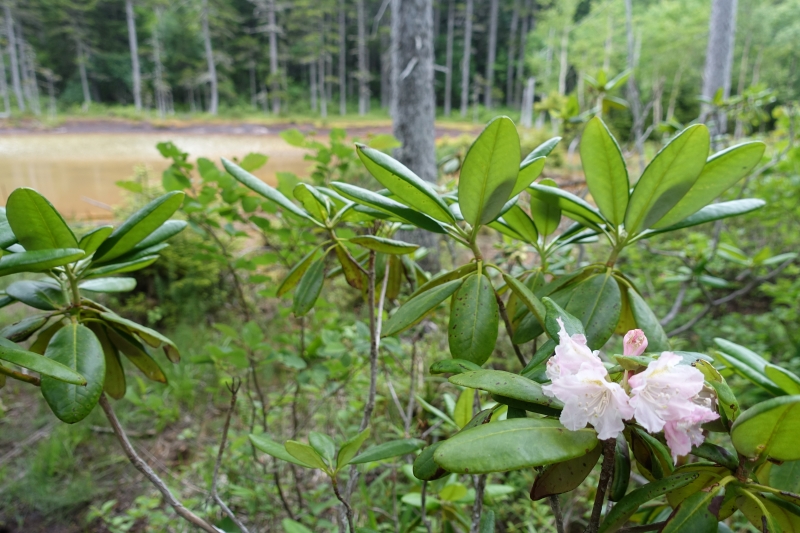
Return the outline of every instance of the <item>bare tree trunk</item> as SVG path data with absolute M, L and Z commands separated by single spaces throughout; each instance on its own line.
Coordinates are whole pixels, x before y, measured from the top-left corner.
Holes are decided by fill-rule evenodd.
M 11 112 L 10 94 L 8 88 L 6 73 L 4 55 L 3 51 L 0 48 L 0 91 L 4 104 L 4 110 L 0 117 L 5 118 L 9 117 Z
M 494 72 L 496 59 L 497 39 L 498 14 L 499 4 L 498 0 L 490 0 L 490 14 L 486 72 L 486 83 L 484 97 L 484 104 L 487 109 L 492 108 L 492 96 L 494 85 Z
M 549 33 L 547 43 L 547 48 L 545 54 L 545 80 L 548 85 L 551 81 L 552 71 L 553 57 L 555 45 L 555 28 L 551 27 Z
M 703 79 L 702 96 L 707 99 L 713 99 L 714 95 L 721 89 L 723 98 L 728 98 L 730 94 L 732 64 L 735 35 L 737 0 L 713 0 L 709 24 L 709 34 Z M 724 113 L 716 113 L 711 133 L 721 134 L 726 132 L 726 119 Z M 713 111 L 712 107 L 707 104 L 702 104 L 699 121 L 704 122 L 708 121 Z
M 317 65 L 316 61 L 312 61 L 309 65 L 310 89 L 310 104 L 312 112 L 316 113 L 318 105 L 317 104 Z
M 84 111 L 88 110 L 91 100 L 88 82 L 88 78 L 86 68 L 86 64 L 87 58 L 82 41 L 79 39 L 77 40 L 78 64 L 84 101 L 83 106 Z
M 570 30 L 569 26 L 565 26 L 562 33 L 560 56 L 560 66 L 558 86 L 559 94 L 566 95 L 566 81 L 568 70 L 568 43 Z
M 6 32 L 8 40 L 8 48 L 9 52 L 12 83 L 19 110 L 24 113 L 26 107 L 22 90 L 16 41 L 14 27 L 14 20 L 8 1 L 4 5 L 4 16 L 6 24 Z
M 455 0 L 449 0 L 448 4 L 447 25 L 446 58 L 446 64 L 444 98 L 444 115 L 449 117 L 452 109 L 452 96 L 453 52 L 454 29 L 455 19 Z
M 514 73 L 514 59 L 517 47 L 517 35 L 519 16 L 520 0 L 515 0 L 513 6 L 512 17 L 510 25 L 510 31 L 508 41 L 508 53 L 506 79 L 506 104 L 509 108 L 513 105 Z
M 48 69 L 47 72 L 48 91 L 49 101 L 49 118 L 52 120 L 56 118 L 57 110 L 55 94 L 54 81 L 54 75 L 52 71 Z
M 126 0 L 126 13 L 130 52 L 131 56 L 133 93 L 134 99 L 134 103 L 136 111 L 141 111 L 142 107 L 141 92 L 141 74 L 138 53 L 138 43 L 136 29 L 135 16 L 133 6 L 133 0 Z
M 216 68 L 210 34 L 208 20 L 208 0 L 203 0 L 202 13 L 202 31 L 210 85 L 211 99 L 209 110 L 210 115 L 217 115 L 218 111 L 218 84 Z
M 633 117 L 632 135 L 636 150 L 638 155 L 640 171 L 644 171 L 644 141 L 643 137 L 644 121 L 642 110 L 641 102 L 638 89 L 633 71 L 636 65 L 636 52 L 634 35 L 632 23 L 632 0 L 625 0 L 626 16 L 627 55 L 628 69 L 632 70 L 627 82 L 627 95 Z
M 653 109 L 652 111 L 653 115 L 652 122 L 653 128 L 657 128 L 663 119 L 663 95 L 665 83 L 665 77 L 659 77 L 657 73 L 655 76 L 654 74 L 653 89 Z
M 256 67 L 255 60 L 251 58 L 249 62 L 249 79 L 250 83 L 251 103 L 251 108 L 257 109 L 257 99 L 256 76 Z
M 393 54 L 391 41 L 391 37 L 385 32 L 382 32 L 380 37 L 381 41 L 381 48 L 383 51 L 381 54 L 381 108 L 390 108 L 390 113 L 393 117 L 393 111 L 391 110 L 392 100 L 392 82 L 391 78 Z
M 751 45 L 751 35 L 748 35 L 746 41 L 742 54 L 740 65 L 739 77 L 737 89 L 737 94 L 741 96 L 745 92 L 746 76 L 748 68 L 749 52 Z M 737 116 L 734 133 L 734 139 L 738 140 L 744 135 L 744 125 L 742 119 Z
M 395 151 L 395 156 L 404 164 L 424 180 L 433 183 L 437 181 L 434 126 L 435 112 L 433 41 L 432 28 L 432 0 L 394 0 L 392 4 L 392 36 L 394 56 L 392 73 L 393 89 L 393 133 L 403 146 Z M 439 271 L 438 239 L 434 234 L 417 230 L 412 236 L 417 243 L 431 250 L 422 265 L 430 271 Z
M 673 119 L 678 97 L 680 92 L 680 85 L 682 74 L 684 67 L 682 64 L 678 69 L 673 80 L 667 112 L 665 121 L 669 122 Z
M 535 77 L 529 77 L 525 88 L 523 92 L 521 117 L 520 120 L 521 125 L 526 128 L 531 128 L 533 123 L 533 105 L 535 85 Z
M 156 23 L 152 33 L 153 60 L 154 64 L 154 88 L 156 109 L 160 118 L 164 118 L 167 110 L 167 98 L 168 88 L 163 78 L 163 66 L 161 58 L 161 50 L 159 34 L 161 22 L 162 7 L 157 6 L 155 10 L 156 19 Z M 194 98 L 192 98 L 192 104 L 194 104 Z
M 464 41 L 462 63 L 461 98 L 460 112 L 462 117 L 466 117 L 469 109 L 469 97 L 470 63 L 472 43 L 473 11 L 473 0 L 466 0 L 465 18 Z
M 524 11 L 522 17 L 521 29 L 519 43 L 519 53 L 517 61 L 517 67 L 514 102 L 521 107 L 522 103 L 522 92 L 524 89 L 523 84 L 526 83 L 524 77 L 526 49 L 527 45 L 527 35 L 530 29 L 530 21 L 533 15 L 531 12 L 531 0 L 525 0 Z
M 346 115 L 347 110 L 346 99 L 346 21 L 345 0 L 340 0 L 339 5 L 338 21 L 339 39 L 338 75 L 339 79 L 339 109 L 340 115 Z
M 323 54 L 320 54 L 318 61 L 318 69 L 317 69 L 319 81 L 318 85 L 319 89 L 320 113 L 322 118 L 327 118 L 327 98 L 325 70 L 325 58 Z
M 41 113 L 38 84 L 36 70 L 36 59 L 34 50 L 23 38 L 21 28 L 20 31 L 20 38 L 21 56 L 23 67 L 27 74 L 26 79 L 27 84 L 26 91 L 30 108 L 38 117 Z
M 357 32 L 358 79 L 359 89 L 359 115 L 362 116 L 366 114 L 368 105 L 369 95 L 369 88 L 368 84 L 369 74 L 367 66 L 366 46 L 365 11 L 364 4 L 364 0 L 356 0 L 357 14 Z
M 764 47 L 760 48 L 754 64 L 751 85 L 757 85 L 760 80 L 760 69 L 763 57 L 763 48 Z
M 277 35 L 277 31 L 275 9 L 275 0 L 267 0 L 267 17 L 270 51 L 270 79 L 271 83 L 270 90 L 272 94 L 272 113 L 278 115 L 280 112 L 281 105 L 279 93 L 280 75 L 278 63 Z

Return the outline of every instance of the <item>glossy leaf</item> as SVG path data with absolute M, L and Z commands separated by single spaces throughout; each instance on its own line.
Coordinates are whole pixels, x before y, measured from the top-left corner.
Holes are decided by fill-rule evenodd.
M 76 261 L 84 256 L 84 251 L 78 248 L 69 248 L 65 249 L 28 251 L 3 255 L 0 259 L 0 276 L 23 272 L 41 272 Z
M 538 243 L 538 231 L 533 221 L 527 213 L 518 205 L 514 205 L 509 211 L 504 214 L 501 220 L 514 232 L 522 238 L 520 240 L 533 244 Z
M 2 360 L 33 371 L 37 372 L 43 376 L 47 376 L 65 383 L 77 385 L 85 385 L 87 381 L 83 376 L 74 369 L 62 363 L 32 352 L 23 349 L 14 343 L 4 338 L 0 337 L 0 360 Z
M 378 150 L 356 143 L 357 154 L 368 171 L 386 188 L 408 205 L 437 220 L 448 223 L 454 223 L 455 220 L 445 202 L 440 198 L 431 185 L 423 180 L 400 162 Z
M 736 456 L 721 446 L 718 446 L 706 441 L 699 446 L 692 448 L 691 454 L 715 463 L 720 465 L 732 471 L 735 471 L 738 465 L 738 460 Z
M 608 491 L 608 497 L 610 501 L 618 502 L 623 499 L 627 492 L 630 480 L 631 464 L 628 444 L 623 435 L 619 434 L 616 439 L 615 447 L 613 476 Z
M 450 353 L 455 358 L 467 360 L 482 366 L 488 359 L 494 349 L 498 335 L 499 311 L 493 287 L 487 276 L 480 273 L 475 273 L 467 277 L 453 296 L 449 323 L 448 338 Z
M 649 306 L 634 288 L 628 287 L 627 292 L 628 300 L 633 318 L 635 322 L 636 327 L 644 332 L 648 340 L 648 351 L 655 352 L 670 351 L 670 344 L 666 334 L 658 319 Z
M 555 148 L 562 139 L 559 135 L 544 142 L 535 148 L 525 159 L 527 161 L 535 159 L 541 157 L 545 157 L 549 155 Z
M 474 272 L 477 270 L 477 262 L 470 262 L 451 271 L 443 273 L 431 279 L 419 287 L 411 296 L 411 299 L 433 288 L 453 280 L 461 279 Z
M 263 435 L 250 434 L 249 439 L 254 446 L 261 451 L 273 457 L 306 468 L 312 468 L 312 466 L 300 460 L 288 453 L 285 447 L 279 443 L 270 439 Z
M 326 464 L 332 467 L 335 466 L 334 460 L 336 453 L 336 447 L 332 438 L 325 434 L 313 431 L 309 432 L 309 443 L 314 450 L 322 457 Z
M 648 484 L 629 493 L 612 508 L 600 526 L 598 533 L 613 533 L 620 529 L 638 510 L 642 505 L 671 491 L 689 484 L 699 476 L 697 472 L 676 474 Z
M 545 306 L 546 311 L 545 328 L 550 338 L 555 340 L 559 338 L 560 326 L 556 319 L 561 318 L 564 324 L 566 330 L 569 335 L 580 334 L 585 334 L 583 324 L 578 319 L 563 309 L 551 299 L 543 296 L 542 301 Z
M 686 464 L 676 469 L 675 474 L 693 473 L 697 473 L 698 477 L 690 483 L 684 486 L 671 491 L 666 494 L 667 500 L 672 507 L 675 508 L 688 497 L 710 486 L 731 473 L 727 468 L 710 464 L 704 462 Z
M 114 263 L 90 269 L 85 279 L 91 279 L 104 277 L 141 270 L 153 264 L 160 257 L 157 255 L 150 255 L 128 261 L 119 263 Z
M 527 286 L 517 279 L 504 273 L 503 278 L 509 288 L 513 293 L 528 309 L 539 323 L 544 327 L 546 315 L 546 309 L 544 305 Z
M 348 241 L 373 251 L 390 254 L 401 255 L 411 253 L 420 247 L 418 245 L 401 241 L 369 235 L 352 237 Z
M 731 428 L 731 439 L 734 446 L 739 453 L 750 458 L 766 457 L 776 461 L 787 461 L 800 460 L 800 447 L 797 442 L 797 436 L 800 431 L 800 395 L 784 396 L 762 402 L 748 409 L 741 414 Z
M 583 429 L 576 431 L 567 431 L 557 420 L 545 419 L 518 418 L 481 425 L 461 432 L 444 442 L 434 453 L 434 460 L 448 472 L 477 474 L 508 471 L 544 465 L 563 461 L 584 455 L 594 449 L 597 444 L 596 431 L 589 429 Z
M 101 278 L 83 281 L 79 285 L 80 289 L 93 292 L 103 293 L 126 292 L 133 290 L 136 286 L 137 282 L 135 278 L 115 277 L 110 278 Z
M 701 124 L 688 127 L 663 148 L 649 164 L 635 186 L 631 195 L 625 218 L 625 226 L 629 234 L 633 235 L 647 229 L 657 222 L 679 202 L 695 183 L 703 168 L 708 155 L 710 140 L 708 128 Z
M 475 394 L 475 390 L 471 388 L 464 388 L 460 394 L 453 410 L 453 419 L 457 427 L 460 429 L 467 425 L 473 417 L 473 411 Z
M 757 371 L 763 374 L 765 372 L 767 361 L 762 357 L 756 353 L 744 347 L 722 338 L 713 338 L 714 342 L 725 354 L 733 357 Z
M 9 285 L 6 290 L 7 294 L 19 301 L 37 309 L 48 311 L 63 308 L 67 303 L 67 299 L 60 286 L 51 281 L 34 281 L 24 280 L 15 282 Z
M 737 145 L 717 153 L 709 157 L 697 180 L 686 195 L 662 218 L 652 227 L 656 228 L 664 228 L 680 222 L 703 208 L 752 171 L 761 159 L 767 146 L 758 140 Z
M 800 377 L 792 372 L 776 365 L 768 364 L 765 367 L 764 372 L 767 378 L 771 380 L 788 394 L 793 395 L 800 395 Z
M 141 325 L 137 323 L 119 316 L 112 312 L 101 312 L 100 315 L 104 320 L 121 326 L 139 337 L 146 343 L 152 347 L 157 348 L 164 345 L 165 353 L 171 362 L 175 363 L 179 362 L 179 354 L 176 346 L 170 339 L 158 332 L 150 328 Z
M 602 445 L 597 445 L 591 452 L 579 457 L 547 466 L 541 473 L 537 475 L 530 494 L 531 500 L 536 501 L 549 496 L 565 493 L 574 490 L 585 480 L 596 464 L 602 452 Z
M 324 223 L 330 215 L 330 206 L 325 196 L 321 195 L 314 187 L 304 183 L 299 183 L 294 189 L 293 193 L 295 198 L 300 202 L 308 213 L 316 220 Z
M 313 308 L 321 292 L 324 280 L 324 270 L 325 268 L 324 257 L 323 257 L 312 262 L 308 269 L 301 278 L 298 284 L 293 303 L 293 311 L 296 317 L 304 316 Z
M 514 123 L 507 117 L 497 117 L 488 124 L 468 150 L 460 172 L 458 188 L 459 205 L 465 220 L 474 227 L 490 222 L 498 215 L 514 189 L 519 171 L 521 157 L 519 138 Z
M 6 215 L 9 224 L 19 243 L 28 251 L 71 248 L 78 248 L 78 241 L 63 218 L 48 200 L 35 190 L 25 187 L 16 189 L 9 195 L 6 206 Z
M 447 359 L 439 361 L 432 364 L 429 370 L 431 374 L 441 374 L 448 373 L 457 374 L 481 369 L 481 367 L 469 361 L 461 359 Z
M 0 249 L 4 249 L 16 243 L 17 239 L 12 230 L 7 218 L 5 207 L 0 207 Z
M 147 353 L 141 343 L 127 332 L 111 327 L 106 327 L 106 333 L 110 341 L 118 351 L 127 357 L 130 362 L 134 364 L 148 379 L 161 383 L 167 383 L 167 378 L 163 371 L 156 361 Z
M 404 455 L 411 453 L 421 448 L 425 445 L 425 441 L 417 439 L 401 439 L 386 442 L 369 448 L 349 461 L 349 464 L 361 464 L 371 462 L 379 461 Z
M 439 441 L 421 450 L 422 451 L 413 462 L 413 474 L 417 479 L 425 481 L 431 481 L 442 477 L 448 473 L 434 461 L 434 455 L 436 451 L 445 441 Z
M 336 464 L 337 470 L 340 469 L 350 463 L 353 457 L 355 457 L 363 443 L 370 436 L 370 429 L 368 426 L 365 430 L 359 433 L 342 444 L 338 453 Z
M 314 259 L 319 247 L 315 248 L 293 266 L 278 288 L 276 295 L 280 297 L 291 291 L 300 281 L 302 277 L 308 269 Z
M 263 197 L 277 204 L 284 209 L 301 218 L 312 220 L 308 213 L 301 209 L 276 189 L 268 185 L 253 175 L 234 163 L 224 158 L 220 158 L 222 163 L 227 172 L 231 174 L 236 180 Z
M 585 126 L 580 143 L 580 154 L 587 185 L 594 200 L 603 215 L 616 226 L 623 223 L 629 199 L 629 181 L 627 168 L 617 141 L 611 134 L 602 120 L 598 117 L 594 117 Z
M 533 184 L 529 187 L 529 191 L 535 191 L 543 201 L 555 202 L 565 215 L 585 226 L 594 227 L 607 224 L 607 222 L 596 208 L 581 198 L 569 192 L 556 187 L 543 184 L 544 180 L 542 182 Z
M 621 296 L 619 286 L 609 271 L 605 273 L 596 274 L 578 283 L 575 287 L 561 303 L 566 311 L 582 322 L 584 328 L 588 346 L 594 350 L 600 349 L 613 334 L 620 317 L 621 309 Z M 557 293 L 554 298 L 559 299 Z
M 356 262 L 352 257 L 347 249 L 339 243 L 334 248 L 337 258 L 341 266 L 342 271 L 348 284 L 352 287 L 358 289 L 364 288 L 363 275 Z
M 467 372 L 452 376 L 448 379 L 451 383 L 461 386 L 487 391 L 491 393 L 522 401 L 537 404 L 549 408 L 552 414 L 557 414 L 564 405 L 554 398 L 547 396 L 542 392 L 542 385 L 522 376 L 499 370 L 482 369 L 480 370 Z
M 71 424 L 78 422 L 88 416 L 98 401 L 103 389 L 105 374 L 105 358 L 100 343 L 91 330 L 77 323 L 71 323 L 58 331 L 51 340 L 45 353 L 46 357 L 71 369 L 83 376 L 86 380 L 86 385 L 74 385 L 46 376 L 41 379 L 41 388 L 42 394 L 53 412 L 63 422 Z
M 113 231 L 113 226 L 109 225 L 105 225 L 94 229 L 82 236 L 77 246 L 86 252 L 87 255 L 94 253 Z
M 708 492 L 702 491 L 697 492 L 684 499 L 670 516 L 661 530 L 662 533 L 681 533 L 689 531 L 699 533 L 717 533 L 719 519 L 710 509 L 713 499 L 718 496 L 718 491 L 713 490 Z
M 173 191 L 155 199 L 133 214 L 117 228 L 112 233 L 101 245 L 95 253 L 94 258 L 95 262 L 108 262 L 127 253 L 149 236 L 167 221 L 181 205 L 185 196 L 183 192 Z
M 126 390 L 126 383 L 124 371 L 122 367 L 119 354 L 117 349 L 110 340 L 106 332 L 105 326 L 96 322 L 90 322 L 85 325 L 94 333 L 100 343 L 104 354 L 105 362 L 105 377 L 103 390 L 110 396 L 115 399 L 120 399 L 124 397 Z
M 685 219 L 671 226 L 659 229 L 649 231 L 646 236 L 669 232 L 726 218 L 746 214 L 761 208 L 767 203 L 762 200 L 758 199 L 740 199 L 708 205 Z
M 130 250 L 126 255 L 126 257 L 137 252 L 145 250 L 163 243 L 185 229 L 187 222 L 180 220 L 167 220 L 148 236 Z
M 745 489 L 738 491 L 739 495 L 736 499 L 737 506 L 752 525 L 761 531 L 768 531 L 768 533 L 800 533 L 800 516 L 796 513 L 800 513 L 800 507 L 789 504 L 773 496 L 750 493 L 745 495 Z
M 47 315 L 34 315 L 25 318 L 0 330 L 0 337 L 3 337 L 13 342 L 20 342 L 26 340 L 38 330 L 45 325 L 48 319 Z
M 317 468 L 326 471 L 328 468 L 320 455 L 309 445 L 296 441 L 290 440 L 285 443 L 285 446 L 287 452 L 298 461 L 312 468 Z
M 715 351 L 714 356 L 715 360 L 720 360 L 740 375 L 774 395 L 780 395 L 784 394 L 783 390 L 766 377 L 763 373 L 755 369 L 751 366 L 743 362 L 739 359 L 721 351 Z
M 537 188 L 529 187 L 530 197 L 530 206 L 531 216 L 540 235 L 545 238 L 552 234 L 558 228 L 561 218 L 561 209 L 557 198 L 549 194 L 549 191 L 543 192 Z M 550 187 L 548 184 L 542 187 Z M 552 188 L 556 188 L 554 184 Z
M 385 337 L 397 334 L 411 327 L 419 322 L 433 309 L 456 292 L 462 284 L 462 279 L 455 279 L 434 287 L 413 297 L 399 308 L 389 319 L 386 323 L 382 332 L 382 336 Z
M 360 204 L 382 211 L 399 218 L 404 221 L 423 229 L 436 233 L 444 234 L 446 232 L 436 220 L 420 212 L 410 208 L 394 200 L 372 191 L 348 184 L 339 182 L 333 182 L 332 185 L 335 190 L 347 198 Z

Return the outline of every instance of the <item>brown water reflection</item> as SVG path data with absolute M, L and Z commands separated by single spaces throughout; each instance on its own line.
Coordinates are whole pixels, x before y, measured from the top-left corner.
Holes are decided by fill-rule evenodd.
M 3 204 L 14 188 L 25 186 L 34 188 L 43 193 L 68 219 L 109 218 L 110 212 L 97 203 L 114 206 L 119 204 L 125 194 L 114 182 L 132 178 L 136 165 L 144 165 L 153 171 L 155 178 L 160 180 L 160 174 L 168 166 L 155 147 L 158 142 L 170 140 L 183 150 L 189 152 L 192 163 L 199 157 L 207 157 L 216 161 L 221 157 L 242 157 L 251 151 L 269 155 L 268 163 L 254 174 L 269 183 L 274 183 L 276 172 L 287 171 L 303 175 L 311 165 L 303 159 L 305 151 L 289 146 L 278 135 L 231 135 L 217 134 L 207 135 L 166 132 L 162 133 L 58 133 L 0 135 L 0 200 Z

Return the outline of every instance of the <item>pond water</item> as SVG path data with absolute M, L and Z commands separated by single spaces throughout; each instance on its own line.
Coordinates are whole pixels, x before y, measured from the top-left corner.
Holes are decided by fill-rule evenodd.
M 303 175 L 312 165 L 303 159 L 305 151 L 288 145 L 277 134 L 247 135 L 221 134 L 190 134 L 178 132 L 146 133 L 19 133 L 0 135 L 0 202 L 4 204 L 9 194 L 16 188 L 24 186 L 35 188 L 47 197 L 67 219 L 106 219 L 113 215 L 108 207 L 119 205 L 125 193 L 114 182 L 133 178 L 137 166 L 143 166 L 151 171 L 153 179 L 160 181 L 161 172 L 169 165 L 156 148 L 157 143 L 170 140 L 189 154 L 191 163 L 203 156 L 218 162 L 219 157 L 242 157 L 251 151 L 269 155 L 268 163 L 254 174 L 269 183 L 275 183 L 276 172 L 287 171 Z

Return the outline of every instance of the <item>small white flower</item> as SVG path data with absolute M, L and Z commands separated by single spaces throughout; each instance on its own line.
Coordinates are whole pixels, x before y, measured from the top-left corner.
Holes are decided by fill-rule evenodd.
M 577 373 L 584 364 L 606 370 L 598 355 L 598 351 L 593 351 L 588 347 L 585 336 L 581 334 L 568 335 L 561 317 L 556 319 L 560 326 L 559 337 L 559 343 L 555 350 L 555 355 L 548 360 L 546 367 L 546 375 L 552 381 L 564 376 Z

